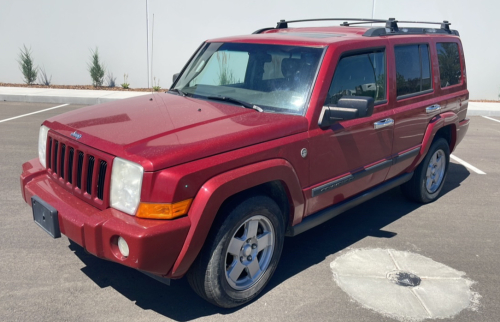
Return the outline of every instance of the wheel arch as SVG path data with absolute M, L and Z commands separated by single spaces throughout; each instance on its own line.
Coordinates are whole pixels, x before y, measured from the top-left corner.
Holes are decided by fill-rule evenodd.
M 450 149 L 450 153 L 453 151 L 456 146 L 457 128 L 457 126 L 453 123 L 451 124 L 445 125 L 438 130 L 434 136 L 433 141 L 433 142 L 437 140 L 439 138 L 445 138 L 448 143 Z
M 451 112 L 445 112 L 432 118 L 427 127 L 424 135 L 419 153 L 412 164 L 407 170 L 407 172 L 411 172 L 415 170 L 417 166 L 421 163 L 433 142 L 438 138 L 441 137 L 445 138 L 448 142 L 451 154 L 456 146 L 457 132 L 459 121 L 457 114 Z
M 194 199 L 188 214 L 191 222 L 191 226 L 181 251 L 171 271 L 168 276 L 174 278 L 182 277 L 187 271 L 197 256 L 203 245 L 214 221 L 222 206 L 228 203 L 235 198 L 240 198 L 246 194 L 259 192 L 269 196 L 276 202 L 282 211 L 288 212 L 286 218 L 289 226 L 301 221 L 304 210 L 304 198 L 298 178 L 292 165 L 284 159 L 272 159 L 253 164 L 223 173 L 212 178 L 203 184 Z

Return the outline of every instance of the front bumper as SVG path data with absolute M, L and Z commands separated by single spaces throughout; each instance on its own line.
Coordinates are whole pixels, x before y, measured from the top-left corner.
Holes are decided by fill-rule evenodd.
M 130 267 L 161 276 L 167 277 L 182 248 L 190 226 L 190 222 L 188 216 L 169 221 L 142 219 L 131 216 L 115 209 L 109 208 L 102 211 L 86 203 L 81 199 L 73 195 L 51 179 L 36 158 L 23 165 L 23 172 L 20 178 L 21 189 L 24 200 L 31 206 L 31 196 L 38 196 L 57 210 L 60 232 L 84 248 L 95 256 L 117 262 Z M 128 257 L 123 257 L 118 250 L 117 243 L 118 236 L 123 237 L 129 245 L 130 253 Z

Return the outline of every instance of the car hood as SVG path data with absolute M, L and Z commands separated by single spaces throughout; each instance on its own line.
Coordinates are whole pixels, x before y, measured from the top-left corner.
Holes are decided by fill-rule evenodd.
M 255 144 L 306 131 L 308 123 L 305 117 L 300 116 L 258 112 L 254 110 L 215 101 L 207 101 L 166 93 L 145 95 L 129 99 L 85 107 L 48 119 L 44 124 L 53 130 L 63 135 L 74 139 L 70 134 L 76 131 L 81 136 L 78 142 L 116 156 L 136 162 L 142 165 L 146 171 L 153 171 Z

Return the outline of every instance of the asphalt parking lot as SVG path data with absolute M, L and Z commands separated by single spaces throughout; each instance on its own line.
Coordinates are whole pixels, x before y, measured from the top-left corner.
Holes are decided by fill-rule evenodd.
M 393 321 L 392 319 L 362 306 L 347 295 L 334 281 L 330 263 L 350 250 L 379 248 L 413 252 L 432 259 L 465 273 L 467 278 L 476 282 L 470 287 L 481 296 L 477 310 L 466 309 L 454 317 L 442 321 L 498 321 L 500 314 L 500 117 L 473 116 L 468 134 L 453 154 L 486 174 L 481 174 L 452 159 L 441 199 L 434 203 L 424 206 L 407 201 L 397 188 L 369 201 L 318 227 L 286 241 L 282 257 L 273 279 L 258 299 L 240 309 L 226 310 L 215 307 L 200 299 L 189 287 L 185 279 L 173 281 L 171 286 L 164 285 L 132 269 L 93 257 L 64 237 L 53 240 L 33 222 L 31 209 L 21 198 L 19 180 L 22 163 L 37 156 L 37 145 L 39 126 L 46 118 L 82 107 L 77 105 L 68 105 L 21 117 L 15 117 L 51 108 L 59 104 L 18 103 L 0 102 L 0 203 L 0 321 L 11 321 L 233 321 Z

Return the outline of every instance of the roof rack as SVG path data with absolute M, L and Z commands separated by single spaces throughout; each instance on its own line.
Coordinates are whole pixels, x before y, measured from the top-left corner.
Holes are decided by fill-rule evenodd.
M 458 35 L 458 31 L 449 29 L 451 24 L 449 21 L 437 22 L 411 21 L 399 21 L 394 18 L 390 18 L 386 20 L 382 19 L 351 18 L 350 18 L 319 18 L 317 19 L 287 20 L 281 20 L 277 23 L 276 28 L 265 28 L 255 31 L 254 34 L 261 33 L 267 30 L 276 29 L 283 29 L 288 28 L 289 23 L 320 21 L 344 21 L 340 26 L 347 26 L 370 23 L 385 23 L 385 27 L 377 27 L 371 28 L 362 35 L 369 37 L 388 35 L 414 34 L 437 33 L 442 33 Z M 440 29 L 420 28 L 399 28 L 398 23 L 425 24 L 440 24 Z

